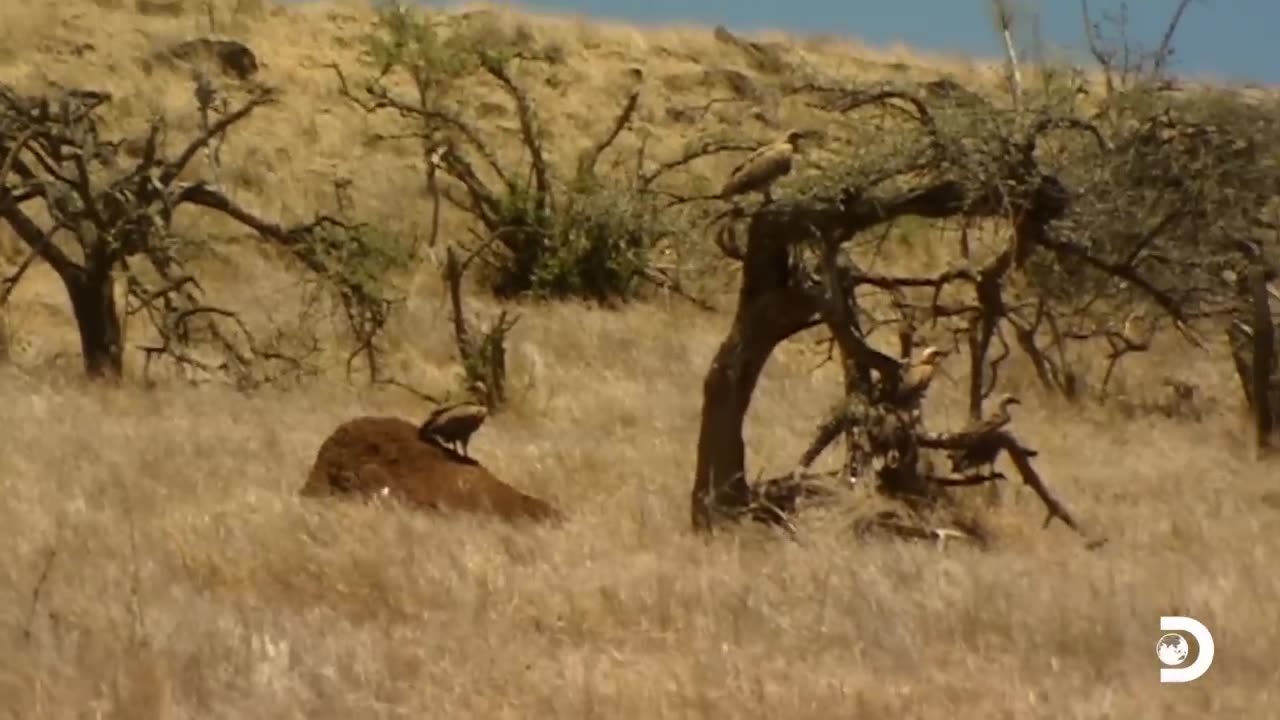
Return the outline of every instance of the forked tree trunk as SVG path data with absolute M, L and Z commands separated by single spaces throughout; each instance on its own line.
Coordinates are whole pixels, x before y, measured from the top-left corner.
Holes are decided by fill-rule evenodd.
M 61 278 L 68 293 L 79 333 L 85 372 L 91 378 L 113 380 L 123 376 L 123 349 L 122 326 L 114 294 L 114 279 L 110 271 L 88 271 L 77 268 L 77 272 L 64 274 Z

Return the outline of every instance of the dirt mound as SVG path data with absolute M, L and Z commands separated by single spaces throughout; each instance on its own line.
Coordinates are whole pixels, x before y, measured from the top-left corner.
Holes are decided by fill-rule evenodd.
M 304 497 L 351 496 L 365 499 L 384 494 L 417 507 L 491 514 L 507 520 L 562 521 L 563 514 L 547 502 L 523 493 L 500 480 L 480 464 L 440 446 L 418 439 L 418 426 L 397 417 L 365 417 L 354 418 L 342 424 L 322 443 L 307 481 L 300 492 Z

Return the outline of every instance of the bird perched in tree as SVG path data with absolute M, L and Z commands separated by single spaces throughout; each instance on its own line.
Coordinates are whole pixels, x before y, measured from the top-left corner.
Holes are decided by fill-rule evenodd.
M 484 387 L 480 382 L 471 387 L 475 399 L 444 405 L 434 410 L 421 425 L 418 432 L 419 438 L 426 442 L 442 443 L 451 446 L 456 452 L 460 444 L 462 456 L 469 457 L 467 450 L 470 438 L 487 419 L 489 409 L 478 399 L 483 397 Z
M 919 403 L 930 384 L 935 373 L 938 362 L 948 354 L 945 350 L 932 346 L 928 346 L 923 350 L 919 359 L 907 367 L 903 373 L 898 388 L 892 399 L 894 403 L 904 408 L 913 407 Z
M 757 149 L 733 170 L 720 192 L 719 197 L 725 199 L 738 195 L 756 191 L 762 192 L 765 203 L 773 201 L 769 190 L 774 182 L 791 171 L 798 141 L 804 136 L 804 132 L 797 129 L 791 129 L 778 141 Z
M 966 447 L 952 450 L 949 455 L 953 472 L 962 473 L 974 469 L 993 468 L 994 462 L 1001 448 L 1001 443 L 996 433 L 1011 421 L 1009 406 L 1021 403 L 1020 399 L 1011 394 L 1005 393 L 998 398 L 995 409 L 984 418 L 970 424 L 961 430 L 959 434 L 969 437 L 969 442 Z

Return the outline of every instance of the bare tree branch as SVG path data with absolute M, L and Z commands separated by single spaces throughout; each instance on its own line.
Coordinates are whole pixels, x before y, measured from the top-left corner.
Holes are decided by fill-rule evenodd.
M 637 87 L 629 95 L 621 110 L 616 117 L 609 131 L 602 140 L 590 147 L 579 159 L 578 176 L 583 179 L 594 178 L 596 167 L 600 157 L 617 139 L 625 128 L 629 125 L 637 108 L 641 90 Z

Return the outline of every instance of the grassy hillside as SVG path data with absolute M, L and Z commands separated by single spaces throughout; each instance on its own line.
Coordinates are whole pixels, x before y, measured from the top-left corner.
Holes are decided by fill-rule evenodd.
M 726 311 L 706 312 L 672 296 L 609 311 L 574 302 L 517 304 L 522 318 L 511 338 L 512 404 L 476 434 L 471 452 L 511 484 L 553 501 L 573 517 L 563 529 L 519 530 L 472 518 L 421 516 L 391 507 L 324 507 L 295 497 L 321 440 L 338 422 L 358 414 L 424 415 L 424 403 L 407 393 L 342 381 L 343 347 L 328 346 L 321 380 L 248 394 L 168 379 L 143 387 L 138 354 L 130 354 L 124 388 L 94 387 L 79 380 L 76 333 L 56 276 L 37 268 L 5 307 L 10 359 L 0 369 L 7 446 L 0 455 L 0 523 L 10 539 L 0 571 L 0 708 L 19 718 L 108 717 L 753 717 L 1264 718 L 1280 698 L 1271 652 L 1280 640 L 1280 578 L 1268 569 L 1280 546 L 1280 470 L 1253 460 L 1230 364 L 1169 341 L 1121 370 L 1120 386 L 1131 399 L 1156 395 L 1165 373 L 1195 382 L 1206 399 L 1202 422 L 1061 402 L 1040 393 L 1028 368 L 1014 366 L 1001 383 L 1028 399 L 1015 420 L 1047 480 L 1109 544 L 1092 553 L 1059 524 L 1041 530 L 1042 508 L 1026 488 L 1005 487 L 1001 504 L 973 503 L 995 535 L 991 551 L 854 539 L 847 513 L 873 502 L 861 487 L 835 508 L 805 516 L 797 544 L 753 528 L 705 542 L 686 531 L 703 374 L 729 323 Z M 349 179 L 357 212 L 405 235 L 425 233 L 429 215 L 419 153 L 409 144 L 367 142 L 369 133 L 396 129 L 341 100 L 330 63 L 354 67 L 356 38 L 374 17 L 363 5 L 312 4 L 279 7 L 243 0 L 220 8 L 217 29 L 250 45 L 263 63 L 261 80 L 284 88 L 283 98 L 244 123 L 221 150 L 227 183 L 241 202 L 286 222 L 333 210 L 335 181 Z M 634 153 L 644 132 L 653 157 L 675 157 L 691 138 L 718 133 L 753 142 L 816 119 L 803 103 L 777 99 L 778 81 L 703 27 L 642 30 L 575 19 L 495 13 L 501 29 L 561 58 L 533 88 L 555 161 L 566 167 L 608 124 L 625 95 L 629 67 L 643 67 L 646 90 L 636 133 L 619 140 L 618 156 Z M 183 67 L 149 59 L 156 50 L 209 29 L 203 12 L 141 16 L 130 2 L 68 0 L 6 10 L 0 29 L 0 80 L 33 92 L 56 84 L 112 91 L 111 123 L 129 133 L 160 112 L 175 138 L 198 127 L 191 82 Z M 795 342 L 771 359 L 747 421 L 750 468 L 768 475 L 791 468 L 839 386 L 839 370 L 812 346 Z M 239 229 L 191 214 L 179 224 L 213 250 L 198 262 L 209 294 L 258 319 L 297 311 L 299 278 Z M 396 278 L 410 293 L 388 336 L 390 367 L 399 379 L 436 394 L 456 385 L 461 371 L 453 351 L 436 255 Z M 952 76 L 981 89 L 999 86 L 995 69 L 902 51 L 888 56 L 836 41 L 770 38 L 787 42 L 787 59 L 807 72 L 851 81 Z M 1207 676 L 1186 686 L 1159 685 L 1154 652 L 1160 614 L 1191 614 L 1213 630 L 1218 656 Z M 698 235 L 667 249 L 692 288 L 724 309 L 736 284 L 732 268 Z M 964 363 L 950 361 L 927 406 L 939 425 L 964 419 Z M 920 268 L 946 262 L 928 233 L 897 232 L 886 263 Z M 495 87 L 463 89 L 496 138 L 515 126 Z M 684 176 L 690 187 L 722 177 L 741 154 L 703 159 Z M 728 69 L 745 76 L 760 95 L 752 104 L 702 104 L 733 92 Z M 4 273 L 23 257 L 16 240 L 0 227 Z M 447 213 L 441 238 L 463 238 L 465 218 Z M 471 303 L 488 310 L 497 303 L 477 289 Z M 515 163 L 519 144 L 508 139 L 501 149 Z
M 385 116 L 369 117 L 341 97 L 333 64 L 357 75 L 358 38 L 371 27 L 372 12 L 358 5 L 302 4 L 286 8 L 241 3 L 219 6 L 214 27 L 250 45 L 265 66 L 257 78 L 284 90 L 281 102 L 258 111 L 220 150 L 226 183 L 253 208 L 287 223 L 336 209 L 334 182 L 350 181 L 357 214 L 408 235 L 425 235 L 429 212 L 418 149 L 410 142 L 371 142 L 371 135 L 404 133 L 404 126 Z M 628 69 L 642 66 L 648 80 L 633 130 L 620 138 L 606 163 L 631 161 L 643 141 L 653 163 L 678 157 L 686 144 L 702 137 L 722 137 L 747 143 L 771 140 L 783 126 L 815 124 L 815 114 L 800 101 L 778 102 L 777 78 L 757 74 L 741 51 L 714 39 L 705 28 L 680 28 L 646 34 L 627 27 L 590 24 L 575 18 L 526 18 L 494 12 L 496 37 L 557 56 L 559 63 L 535 70 L 528 87 L 543 121 L 550 161 L 567 170 L 585 147 L 603 137 L 628 91 Z M 199 129 L 189 67 L 155 57 L 181 39 L 208 34 L 209 18 L 194 10 L 177 17 L 145 15 L 107 3 L 79 2 L 26 10 L 5 26 L 4 79 L 24 91 L 34 92 L 53 87 L 92 87 L 118 96 L 107 111 L 121 134 L 138 136 L 156 113 L 166 117 L 170 147 L 177 147 Z M 867 59 L 847 48 L 818 43 L 795 50 L 796 60 L 817 72 L 872 78 L 938 76 L 895 58 Z M 525 162 L 515 137 L 516 119 L 500 88 L 492 83 L 467 85 L 459 103 L 479 118 L 503 161 Z M 71 334 L 61 344 L 28 323 L 57 321 L 61 289 L 45 293 L 37 277 L 18 290 L 14 304 L 36 303 L 38 318 L 15 309 L 11 333 L 20 352 L 35 343 L 33 359 L 75 349 Z M 244 283 L 245 262 L 229 271 L 219 263 L 204 273 L 231 280 L 237 297 L 247 291 L 273 294 L 230 304 L 246 310 L 262 299 L 279 304 L 287 281 L 256 265 L 249 272 L 268 274 Z M 682 247 L 681 273 L 695 281 L 714 278 L 705 291 L 732 289 L 721 263 L 711 264 L 704 247 Z M 721 176 L 740 158 L 742 154 L 713 156 L 694 164 L 686 176 L 700 181 Z M 230 242 L 244 233 L 201 218 L 178 220 Z M 448 242 L 464 235 L 461 217 L 446 206 L 441 237 Z M 22 254 L 0 229 L 0 246 L 15 264 Z M 421 277 L 415 286 L 428 296 L 433 278 Z M 943 67 L 970 75 L 977 69 Z

